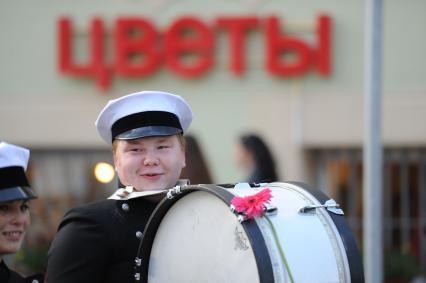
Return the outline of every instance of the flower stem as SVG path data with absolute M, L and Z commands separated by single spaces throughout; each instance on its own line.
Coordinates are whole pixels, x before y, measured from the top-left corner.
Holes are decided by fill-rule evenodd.
M 294 279 L 293 277 L 287 261 L 280 243 L 278 237 L 277 233 L 274 226 L 272 222 L 267 215 L 264 215 L 265 219 L 267 220 L 270 225 L 274 238 L 275 241 L 278 247 L 281 258 L 285 266 L 289 276 L 290 280 L 291 283 L 294 283 Z

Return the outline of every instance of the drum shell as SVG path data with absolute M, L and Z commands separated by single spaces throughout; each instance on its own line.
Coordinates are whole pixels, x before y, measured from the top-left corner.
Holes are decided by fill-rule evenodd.
M 148 279 L 153 272 L 152 267 L 151 250 L 155 241 L 161 234 L 156 235 L 165 215 L 179 202 L 183 203 L 184 199 L 194 192 L 202 192 L 198 195 L 208 194 L 219 200 L 226 209 L 225 214 L 231 214 L 230 210 L 227 210 L 231 200 L 235 195 L 240 196 L 253 194 L 267 187 L 271 189 L 273 197 L 271 204 L 277 206 L 278 215 L 269 217 L 278 232 L 279 242 L 285 253 L 291 270 L 296 282 L 363 282 L 362 266 L 356 244 L 343 216 L 330 213 L 324 209 L 320 209 L 312 214 L 305 215 L 298 213 L 299 205 L 319 205 L 328 199 L 325 195 L 300 183 L 272 183 L 262 185 L 256 188 L 232 189 L 214 185 L 204 185 L 188 186 L 183 189 L 171 199 L 164 199 L 153 213 L 145 231 L 141 248 L 141 252 L 138 256 L 142 258 L 141 275 L 142 282 L 162 282 Z M 273 238 L 269 225 L 263 217 L 247 221 L 239 224 L 235 215 L 234 224 L 247 239 L 252 250 L 258 279 L 252 282 L 288 282 L 288 275 L 280 258 L 277 245 Z M 238 268 L 233 272 L 242 272 L 246 264 Z M 210 271 L 206 269 L 197 271 L 202 273 Z M 195 281 L 188 281 L 184 278 L 181 282 L 197 282 Z M 188 271 L 180 276 L 187 277 Z M 179 241 L 172 246 L 179 246 Z M 194 194 L 193 203 L 197 201 Z M 168 243 L 173 240 L 162 240 Z M 191 206 L 187 202 L 184 206 Z M 215 245 L 213 239 L 211 245 Z M 228 262 L 223 264 L 232 265 Z M 172 275 L 176 278 L 176 274 Z

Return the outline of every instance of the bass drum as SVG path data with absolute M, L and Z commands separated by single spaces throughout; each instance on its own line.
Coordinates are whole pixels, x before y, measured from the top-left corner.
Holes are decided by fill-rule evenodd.
M 153 213 L 144 232 L 136 260 L 135 275 L 137 282 L 162 283 L 214 283 L 227 282 L 238 283 L 307 282 L 364 282 L 361 259 L 353 236 L 343 216 L 330 209 L 322 207 L 328 199 L 321 191 L 311 189 L 303 183 L 270 183 L 252 187 L 247 184 L 238 184 L 232 187 L 223 185 L 192 185 L 177 187 L 169 192 L 168 196 L 161 201 Z M 252 195 L 268 187 L 272 195 L 270 206 L 276 207 L 275 214 L 267 216 L 270 222 L 263 216 L 240 222 L 230 207 L 231 199 L 235 196 Z M 287 266 L 284 261 L 280 251 L 284 254 Z

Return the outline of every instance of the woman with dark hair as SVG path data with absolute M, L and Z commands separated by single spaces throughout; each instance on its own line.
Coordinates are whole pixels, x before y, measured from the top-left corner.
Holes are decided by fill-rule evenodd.
M 253 134 L 248 134 L 240 136 L 237 152 L 237 161 L 240 166 L 245 170 L 251 173 L 247 179 L 248 183 L 258 183 L 273 182 L 279 180 L 276 172 L 275 163 L 271 153 L 268 147 L 264 141 L 257 135 Z
M 189 179 L 191 184 L 211 184 L 212 180 L 210 172 L 200 146 L 195 136 L 191 135 L 186 135 L 185 138 L 186 159 L 187 161 L 186 167 L 183 168 L 181 174 L 181 179 Z
M 29 201 L 37 197 L 30 185 L 25 174 L 29 158 L 30 153 L 28 149 L 0 141 L 0 283 L 17 283 L 30 282 L 34 283 L 43 282 L 43 275 L 39 274 L 25 278 L 12 270 L 9 269 L 4 260 L 5 255 L 16 253 L 20 250 L 22 243 L 30 222 Z

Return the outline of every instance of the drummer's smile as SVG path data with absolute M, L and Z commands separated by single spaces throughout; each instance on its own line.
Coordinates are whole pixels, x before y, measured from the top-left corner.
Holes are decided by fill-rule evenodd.
M 143 177 L 150 180 L 157 180 L 164 174 L 160 173 L 144 173 L 146 174 L 142 174 L 142 178 Z

